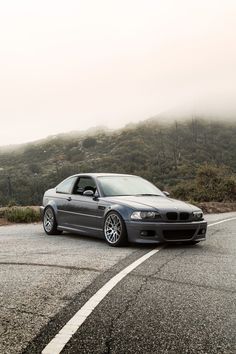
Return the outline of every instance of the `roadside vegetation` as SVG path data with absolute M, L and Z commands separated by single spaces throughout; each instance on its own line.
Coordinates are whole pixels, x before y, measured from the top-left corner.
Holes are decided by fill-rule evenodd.
M 1 218 L 3 224 L 7 222 L 14 223 L 27 223 L 38 222 L 41 220 L 40 211 L 38 207 L 30 207 L 10 206 L 12 207 L 8 207 L 2 208 L 0 210 L 0 220 Z
M 197 203 L 205 202 L 236 203 L 236 122 L 222 122 L 195 118 L 187 121 L 176 121 L 168 124 L 161 123 L 156 120 L 148 120 L 136 125 L 130 125 L 123 129 L 110 132 L 103 129 L 86 134 L 76 133 L 66 134 L 50 137 L 44 140 L 7 149 L 0 148 L 0 206 L 14 205 L 23 206 L 41 204 L 43 194 L 46 189 L 53 187 L 63 179 L 72 174 L 84 172 L 103 172 L 126 173 L 140 175 L 156 184 L 160 189 L 169 191 L 173 197 Z M 24 216 L 17 216 L 20 212 L 16 209 L 7 217 L 24 219 Z

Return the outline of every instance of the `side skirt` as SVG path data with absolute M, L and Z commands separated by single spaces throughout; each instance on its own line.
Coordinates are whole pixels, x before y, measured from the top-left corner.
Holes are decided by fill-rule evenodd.
M 88 228 L 83 227 L 77 228 L 68 227 L 64 226 L 57 226 L 58 230 L 65 231 L 73 233 L 75 233 L 83 235 L 96 237 L 104 240 L 103 231 L 102 229 Z

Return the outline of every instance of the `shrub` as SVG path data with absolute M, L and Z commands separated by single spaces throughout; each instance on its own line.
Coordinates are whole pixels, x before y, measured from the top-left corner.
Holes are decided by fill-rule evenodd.
M 198 192 L 196 195 L 197 199 L 196 200 L 205 202 L 216 201 L 220 202 L 229 201 L 236 201 L 236 182 L 234 178 L 230 176 L 230 172 L 226 168 L 222 167 L 217 167 L 213 165 L 209 165 L 205 164 L 198 169 L 196 179 L 196 188 Z
M 4 215 L 6 219 L 10 222 L 22 223 L 26 223 L 37 222 L 41 220 L 41 218 L 39 208 L 27 207 L 20 207 L 14 206 L 16 207 L 10 207 L 6 208 Z
M 198 168 L 196 178 L 190 182 L 180 182 L 174 187 L 172 189 L 173 196 L 185 200 L 193 200 L 197 202 L 227 202 L 236 202 L 236 180 L 234 176 L 230 176 L 230 172 L 229 172 L 223 167 L 218 167 L 206 164 Z
M 97 143 L 97 140 L 96 139 L 92 137 L 87 137 L 89 138 L 84 139 L 83 144 L 82 144 L 84 148 L 90 148 L 94 147 Z
M 171 188 L 171 197 L 173 194 L 173 197 L 179 199 L 184 200 L 188 200 L 193 199 L 193 197 L 195 193 L 195 182 L 183 181 L 181 182 L 180 182 L 175 186 Z

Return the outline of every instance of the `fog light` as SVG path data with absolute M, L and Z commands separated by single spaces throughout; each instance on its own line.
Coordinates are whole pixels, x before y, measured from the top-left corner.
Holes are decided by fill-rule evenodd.
M 155 235 L 155 231 L 153 230 L 144 230 L 140 232 L 140 235 L 144 237 L 154 237 Z
M 200 229 L 198 234 L 200 234 L 204 235 L 206 233 L 206 229 Z

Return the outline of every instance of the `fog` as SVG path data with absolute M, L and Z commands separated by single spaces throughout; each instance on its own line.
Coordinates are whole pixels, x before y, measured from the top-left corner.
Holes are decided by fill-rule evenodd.
M 146 118 L 163 116 L 167 117 L 193 115 L 208 115 L 212 117 L 236 119 L 236 39 L 236 2 L 232 0 L 158 0 L 99 0 L 72 0 L 68 1 L 44 0 L 39 2 L 10 0 L 0 4 L 0 73 L 1 82 L 0 91 L 0 114 L 1 120 L 0 145 L 19 143 L 35 140 L 54 134 L 77 130 L 84 130 L 97 125 L 104 125 L 110 128 L 119 128 L 130 122 L 137 122 Z

